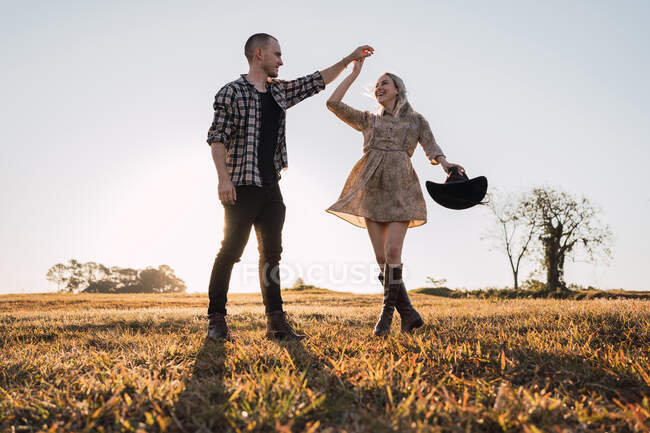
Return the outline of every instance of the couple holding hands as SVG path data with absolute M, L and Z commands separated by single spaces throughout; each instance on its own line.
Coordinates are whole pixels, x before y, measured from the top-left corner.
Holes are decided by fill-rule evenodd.
M 337 201 L 327 211 L 359 227 L 367 229 L 380 271 L 378 278 L 384 288 L 383 309 L 373 332 L 380 337 L 389 334 L 395 308 L 400 315 L 402 332 L 409 332 L 424 324 L 422 318 L 412 305 L 402 279 L 402 248 L 407 229 L 426 223 L 426 206 L 419 182 L 410 160 L 418 141 L 432 164 L 439 164 L 446 172 L 455 171 L 465 175 L 461 165 L 449 163 L 435 140 L 427 120 L 409 105 L 404 82 L 395 74 L 383 73 L 376 82 L 374 94 L 380 107 L 378 114 L 357 110 L 342 102 L 345 93 L 361 72 L 365 59 L 375 52 L 370 45 L 361 46 L 329 68 L 289 81 L 275 79 L 283 63 L 279 41 L 271 35 L 258 32 L 247 40 L 244 51 L 249 64 L 249 72 L 221 88 L 215 97 L 213 121 L 207 139 L 218 174 L 218 194 L 224 208 L 224 236 L 213 266 L 209 285 L 208 338 L 231 340 L 232 336 L 226 322 L 226 303 L 230 277 L 234 264 L 239 261 L 254 226 L 259 248 L 259 278 L 267 320 L 266 336 L 270 338 L 298 340 L 306 337 L 294 331 L 282 307 L 279 265 L 282 248 L 282 232 L 285 216 L 285 207 L 279 186 L 280 172 L 288 166 L 285 136 L 286 109 L 324 89 L 353 61 L 352 71 L 339 85 L 327 101 L 327 108 L 343 121 L 363 134 L 363 154 L 352 170 Z

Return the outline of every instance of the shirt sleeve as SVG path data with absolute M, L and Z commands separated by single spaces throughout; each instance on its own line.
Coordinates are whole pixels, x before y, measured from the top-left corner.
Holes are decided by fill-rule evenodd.
M 316 71 L 315 73 L 289 81 L 277 80 L 285 94 L 287 109 L 307 98 L 316 94 L 325 88 L 325 84 L 320 71 Z
M 370 112 L 357 110 L 344 103 L 341 101 L 327 101 L 326 105 L 330 111 L 331 111 L 338 117 L 350 126 L 357 130 L 362 131 L 368 126 L 372 115 Z
M 215 142 L 221 142 L 228 148 L 231 140 L 236 129 L 235 121 L 236 105 L 234 90 L 229 86 L 225 86 L 216 94 L 213 106 L 214 110 L 214 114 L 213 121 L 209 129 L 206 143 L 211 144 Z
M 437 165 L 438 163 L 436 159 L 437 157 L 442 156 L 446 158 L 443 152 L 437 143 L 434 137 L 429 124 L 427 120 L 422 116 L 420 116 L 419 141 L 426 155 L 429 160 L 433 165 Z

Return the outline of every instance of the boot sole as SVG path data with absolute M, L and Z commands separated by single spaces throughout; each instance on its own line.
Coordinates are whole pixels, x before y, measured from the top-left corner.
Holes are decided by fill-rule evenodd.
M 303 336 L 295 337 L 284 335 L 268 334 L 267 332 L 266 337 L 266 338 L 270 340 L 283 341 L 299 341 L 303 340 L 307 338 L 307 336 Z

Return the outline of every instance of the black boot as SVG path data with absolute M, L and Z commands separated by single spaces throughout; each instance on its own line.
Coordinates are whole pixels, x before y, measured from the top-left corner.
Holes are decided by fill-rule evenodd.
M 401 282 L 395 307 L 400 315 L 401 323 L 401 331 L 407 333 L 419 327 L 423 326 L 424 322 L 419 313 L 415 310 L 410 301 L 408 294 L 402 279 Z M 382 271 L 378 276 L 379 281 L 383 284 L 384 282 L 384 275 Z
M 399 281 L 401 281 L 401 276 L 402 266 L 400 265 L 393 266 L 386 264 L 384 267 L 384 295 L 382 311 L 377 323 L 373 331 L 374 334 L 378 336 L 384 336 L 389 334 L 396 303 L 399 292 Z
M 412 305 L 403 281 L 401 281 L 399 294 L 396 307 L 401 319 L 401 331 L 408 333 L 415 329 L 424 325 L 424 322 L 422 318 Z
M 267 313 L 267 327 L 266 336 L 271 339 L 292 340 L 302 340 L 308 336 L 296 333 L 289 323 L 287 321 L 285 312 L 281 311 L 275 311 L 273 312 Z
M 209 324 L 207 333 L 206 337 L 213 340 L 219 340 L 232 341 L 233 339 L 232 335 L 229 330 L 225 319 L 225 315 L 217 312 L 208 315 L 209 320 Z

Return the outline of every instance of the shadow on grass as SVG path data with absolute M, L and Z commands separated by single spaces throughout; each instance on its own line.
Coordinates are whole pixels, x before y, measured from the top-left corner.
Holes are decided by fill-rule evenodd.
M 380 414 L 384 411 L 384 405 L 379 403 L 373 407 L 369 402 L 379 402 L 375 394 L 385 395 L 384 389 L 361 389 L 345 378 L 332 373 L 327 359 L 321 358 L 312 352 L 300 341 L 275 341 L 275 343 L 286 351 L 296 369 L 304 375 L 307 387 L 314 393 L 318 402 L 311 411 L 300 418 L 293 420 L 292 431 L 301 431 L 305 430 L 309 422 L 320 421 L 320 428 L 332 428 L 337 432 L 343 425 L 347 431 L 360 431 L 385 432 L 394 431 L 391 426 L 383 422 Z
M 231 430 L 224 413 L 229 400 L 229 396 L 224 385 L 224 381 L 226 353 L 225 342 L 212 340 L 205 338 L 202 343 L 196 357 L 191 376 L 187 381 L 184 391 L 177 398 L 172 414 L 173 421 L 168 430 L 173 432 L 224 431 Z
M 435 351 L 435 356 L 427 356 L 423 368 L 430 373 L 429 382 L 444 378 L 448 372 L 452 374 L 450 380 L 461 378 L 460 386 L 471 390 L 474 378 L 478 390 L 480 383 L 506 381 L 515 386 L 549 391 L 568 397 L 570 401 L 578 401 L 582 398 L 602 399 L 612 406 L 614 399 L 622 402 L 639 404 L 650 390 L 640 377 L 628 368 L 615 369 L 605 359 L 562 352 L 562 347 L 556 347 L 553 352 L 531 347 L 524 342 L 501 345 L 493 336 L 486 340 L 478 330 L 486 327 L 512 333 L 525 333 L 529 328 L 509 329 L 506 323 L 496 323 L 492 320 L 476 319 L 470 323 L 460 324 L 449 332 L 439 334 L 440 345 L 430 346 L 435 349 L 446 346 L 475 346 L 477 335 L 481 341 L 482 356 L 470 351 L 458 352 L 450 358 Z M 401 415 L 397 418 L 386 410 L 389 403 L 386 393 L 386 386 L 364 385 L 353 376 L 339 375 L 333 363 L 339 358 L 323 353 L 309 342 L 273 341 L 285 354 L 274 354 L 272 359 L 262 356 L 252 371 L 258 375 L 238 375 L 241 381 L 268 380 L 275 367 L 284 372 L 275 379 L 281 382 L 286 377 L 297 379 L 294 390 L 284 390 L 277 394 L 262 394 L 248 400 L 253 406 L 259 404 L 258 399 L 283 397 L 283 393 L 298 393 L 303 396 L 299 405 L 291 403 L 296 410 L 287 412 L 294 415 L 271 415 L 260 420 L 256 426 L 248 425 L 254 431 L 274 431 L 277 427 L 276 421 L 288 423 L 280 426 L 288 431 L 305 431 L 319 422 L 319 429 L 331 428 L 335 431 L 343 426 L 349 431 L 410 431 L 411 421 L 426 422 L 422 415 Z M 224 383 L 226 372 L 226 343 L 204 341 L 197 353 L 191 376 L 187 381 L 185 390 L 179 396 L 172 411 L 174 420 L 169 431 L 234 431 L 235 427 L 244 430 L 247 425 L 233 410 L 233 403 L 238 397 L 226 390 Z M 401 401 L 408 396 L 396 380 L 390 384 L 392 396 L 390 400 Z M 484 428 L 490 426 L 498 428 L 496 421 L 478 417 L 467 420 L 472 426 Z M 435 325 L 429 324 L 416 333 L 435 334 Z M 448 427 L 453 421 L 453 413 L 436 421 Z M 407 351 L 420 350 L 407 339 L 403 343 Z M 486 395 L 481 402 L 489 407 L 493 404 L 492 397 Z M 306 395 L 311 396 L 311 405 L 304 406 Z M 399 377 L 403 372 L 394 371 L 394 376 Z M 607 333 L 601 341 L 608 342 Z M 506 358 L 502 363 L 501 352 Z

